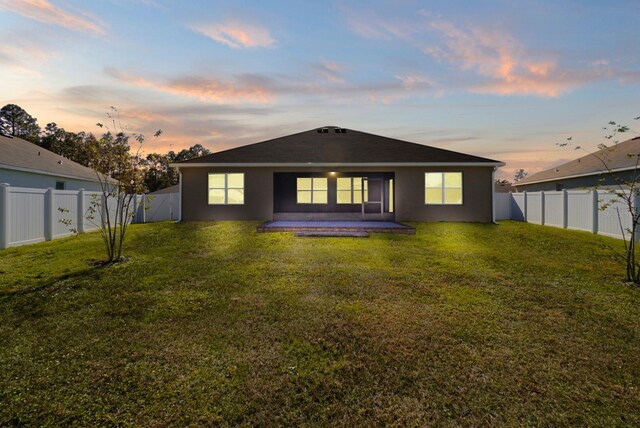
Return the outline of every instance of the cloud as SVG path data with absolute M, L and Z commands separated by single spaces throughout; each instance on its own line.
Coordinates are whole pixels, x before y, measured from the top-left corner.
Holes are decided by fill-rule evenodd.
M 370 12 L 366 12 L 361 10 L 356 11 L 346 10 L 347 22 L 348 28 L 353 32 L 364 38 L 382 40 L 403 39 L 407 40 L 413 38 L 414 35 L 420 32 L 420 28 L 414 24 L 410 22 L 394 19 L 388 17 L 382 18 Z
M 436 95 L 459 90 L 482 94 L 532 96 L 548 98 L 557 97 L 579 87 L 598 81 L 615 80 L 623 84 L 632 84 L 640 81 L 640 72 L 621 68 L 613 65 L 606 59 L 576 59 L 575 55 L 551 54 L 528 48 L 512 35 L 507 32 L 481 25 L 459 25 L 423 10 L 411 20 L 394 17 L 391 12 L 383 17 L 370 12 L 358 13 L 351 11 L 345 11 L 349 28 L 355 33 L 365 38 L 381 40 L 398 40 L 459 71 L 440 76 L 439 81 L 430 78 L 428 82 L 431 87 L 439 87 Z M 407 88 L 419 82 L 404 76 L 403 81 Z
M 106 74 L 120 81 L 133 86 L 171 94 L 183 97 L 196 98 L 204 102 L 213 102 L 219 104 L 274 104 L 277 98 L 287 97 L 291 100 L 302 99 L 309 102 L 309 97 L 316 97 L 334 102 L 340 101 L 353 103 L 368 100 L 374 102 L 390 103 L 396 99 L 419 95 L 433 90 L 435 86 L 424 75 L 418 74 L 399 75 L 393 79 L 355 84 L 345 80 L 339 71 L 340 66 L 329 64 L 313 64 L 311 68 L 312 74 L 297 75 L 293 74 L 243 74 L 231 77 L 219 77 L 208 75 L 188 75 L 169 78 L 149 78 L 121 71 L 111 67 L 104 68 Z
M 605 73 L 595 70 L 578 72 L 577 70 L 567 71 L 561 70 L 554 58 L 540 57 L 529 52 L 515 39 L 508 34 L 499 31 L 473 27 L 465 31 L 446 20 L 436 19 L 428 21 L 428 26 L 443 38 L 443 45 L 425 47 L 422 51 L 440 61 L 445 61 L 465 71 L 473 71 L 488 79 L 469 88 L 472 92 L 505 95 L 532 95 L 544 97 L 556 97 L 576 86 L 601 77 Z
M 227 80 L 218 78 L 198 76 L 187 76 L 165 80 L 153 80 L 139 76 L 125 73 L 108 66 L 105 71 L 108 75 L 121 81 L 138 87 L 151 89 L 180 96 L 195 98 L 205 101 L 220 103 L 245 103 L 262 104 L 271 102 L 274 95 L 269 87 L 270 82 L 267 78 L 257 75 L 246 74 Z
M 265 48 L 275 46 L 276 41 L 272 37 L 267 29 L 261 26 L 244 22 L 232 21 L 228 21 L 223 23 L 201 24 L 192 24 L 189 28 L 218 42 L 233 48 Z
M 41 66 L 48 60 L 60 54 L 51 46 L 46 37 L 39 32 L 21 30 L 3 34 L 0 37 L 4 41 L 0 45 L 0 65 L 9 70 L 20 73 L 25 73 L 31 76 L 41 77 Z
M 311 69 L 319 76 L 324 79 L 330 82 L 335 83 L 345 83 L 344 77 L 342 76 L 343 68 L 341 65 L 334 62 L 322 62 L 318 63 L 314 63 L 310 64 Z
M 94 16 L 86 12 L 82 11 L 71 12 L 56 6 L 47 0 L 0 0 L 0 10 L 5 10 L 10 11 L 31 19 L 47 24 L 54 24 L 75 31 L 104 35 L 106 26 Z

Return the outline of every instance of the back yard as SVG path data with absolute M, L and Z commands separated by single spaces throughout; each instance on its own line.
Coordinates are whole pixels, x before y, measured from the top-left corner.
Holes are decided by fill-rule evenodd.
M 622 245 L 618 240 L 510 221 L 497 226 L 466 224 L 417 224 L 416 236 L 373 236 L 369 239 L 296 238 L 289 234 L 256 234 L 256 223 L 161 224 L 132 225 L 127 254 L 132 260 L 109 268 L 92 268 L 89 262 L 102 256 L 102 242 L 96 233 L 0 252 L 0 425 L 142 425 L 146 426 L 227 424 L 272 425 L 462 424 L 467 425 L 640 425 L 640 290 L 622 283 L 623 270 L 607 247 Z

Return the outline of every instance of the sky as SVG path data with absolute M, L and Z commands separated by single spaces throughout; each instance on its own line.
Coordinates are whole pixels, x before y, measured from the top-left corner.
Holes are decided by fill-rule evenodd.
M 520 167 L 533 173 L 585 154 L 555 145 L 568 139 L 588 150 L 604 141 L 602 128 L 610 119 L 637 127 L 640 114 L 640 46 L 636 29 L 640 16 L 640 0 L 472 1 L 317 1 L 41 0 L 0 0 L 0 104 L 16 103 L 37 118 L 41 127 L 52 121 L 69 131 L 101 132 L 94 124 L 104 121 L 111 105 L 117 107 L 125 129 L 150 135 L 162 128 L 160 139 L 146 138 L 144 152 L 179 150 L 199 142 L 213 152 L 323 126 L 339 126 L 505 161 L 499 177 L 510 179 Z

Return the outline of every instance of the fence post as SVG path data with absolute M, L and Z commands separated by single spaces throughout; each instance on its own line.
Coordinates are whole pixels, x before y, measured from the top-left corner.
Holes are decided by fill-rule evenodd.
M 53 239 L 54 231 L 55 207 L 55 196 L 53 188 L 48 188 L 45 194 L 45 199 L 44 228 L 45 240 L 49 241 Z
M 171 193 L 169 193 L 169 219 L 170 221 L 173 220 L 173 194 Z M 495 223 L 495 207 L 494 205 L 493 212 L 493 223 Z
M 84 202 L 85 200 L 84 189 L 80 188 L 78 192 L 77 201 L 77 231 L 79 234 L 85 232 L 84 221 Z
M 598 232 L 598 213 L 599 209 L 598 194 L 597 190 L 593 189 L 592 191 L 591 189 L 592 197 L 592 233 L 597 234 Z
M 8 183 L 0 183 L 0 205 L 1 209 L 0 216 L 0 249 L 4 249 L 8 248 L 10 239 L 10 209 L 9 205 L 10 201 L 10 189 Z
M 528 209 L 527 204 L 527 191 L 523 191 L 523 220 L 524 222 L 528 222 L 528 217 L 527 213 Z
M 562 192 L 562 225 L 564 229 L 568 228 L 568 194 L 566 189 L 563 189 Z
M 544 191 L 540 191 L 540 224 L 543 225 L 545 224 L 545 193 Z

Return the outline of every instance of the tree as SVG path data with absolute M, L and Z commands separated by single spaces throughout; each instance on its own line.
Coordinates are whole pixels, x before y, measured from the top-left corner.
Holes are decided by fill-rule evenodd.
M 40 137 L 40 128 L 37 123 L 37 119 L 34 118 L 18 105 L 12 104 L 6 104 L 0 111 L 0 131 L 6 135 L 22 138 L 33 143 L 39 143 Z
M 177 184 L 177 174 L 174 168 L 170 168 L 169 164 L 171 161 L 168 155 L 166 155 L 155 153 L 149 153 L 144 161 L 145 168 L 144 177 L 144 183 L 146 188 L 149 192 L 153 192 L 157 190 Z
M 599 161 L 603 167 L 602 173 L 613 179 L 614 183 L 613 189 L 606 190 L 616 196 L 605 203 L 600 203 L 599 210 L 605 210 L 614 205 L 622 205 L 624 210 L 628 213 L 632 224 L 626 228 L 618 211 L 618 219 L 623 237 L 624 249 L 624 259 L 626 267 L 626 280 L 640 285 L 640 264 L 637 253 L 638 227 L 640 223 L 640 213 L 636 201 L 640 194 L 640 153 L 626 153 L 632 164 L 631 169 L 622 173 L 615 170 L 611 163 L 611 155 L 619 150 L 618 146 L 618 135 L 632 132 L 638 134 L 628 126 L 619 124 L 611 120 L 603 129 L 605 133 L 604 138 L 613 143 L 609 145 L 603 143 L 598 145 L 598 152 L 587 152 Z M 561 147 L 567 147 L 570 143 L 556 143 Z M 580 146 L 575 146 L 575 150 L 585 150 Z M 605 177 L 601 176 L 599 180 L 601 183 L 605 181 Z M 640 116 L 633 119 L 640 120 Z M 572 137 L 566 139 L 571 142 Z
M 182 161 L 210 154 L 211 152 L 199 144 L 197 144 L 177 153 L 170 151 L 166 155 L 155 153 L 151 153 L 147 155 L 144 161 L 145 172 L 144 173 L 145 177 L 144 180 L 147 190 L 151 192 L 167 187 L 178 184 L 178 174 L 176 169 L 169 166 L 170 163 Z
M 517 182 L 518 182 L 524 179 L 528 176 L 528 172 L 523 169 L 518 169 L 520 170 L 517 170 L 514 176 L 514 181 Z
M 101 195 L 92 199 L 87 218 L 99 228 L 105 245 L 107 258 L 102 263 L 109 264 L 123 261 L 123 245 L 125 241 L 128 227 L 137 209 L 134 203 L 135 195 L 144 192 L 143 162 L 140 152 L 145 140 L 145 135 L 137 133 L 129 133 L 123 129 L 120 123 L 118 111 L 115 107 L 111 107 L 111 112 L 107 114 L 110 123 L 106 125 L 100 123 L 96 125 L 107 130 L 100 139 L 91 140 L 88 148 L 91 158 L 90 165 L 96 173 L 101 187 Z M 130 140 L 135 141 L 138 147 L 135 152 L 131 153 Z M 162 134 L 160 130 L 153 135 L 157 138 Z
M 207 155 L 211 153 L 208 149 L 204 148 L 201 144 L 196 144 L 186 149 L 181 150 L 177 155 L 172 150 L 168 154 L 169 159 L 170 157 L 171 162 L 178 162 L 190 159 Z

